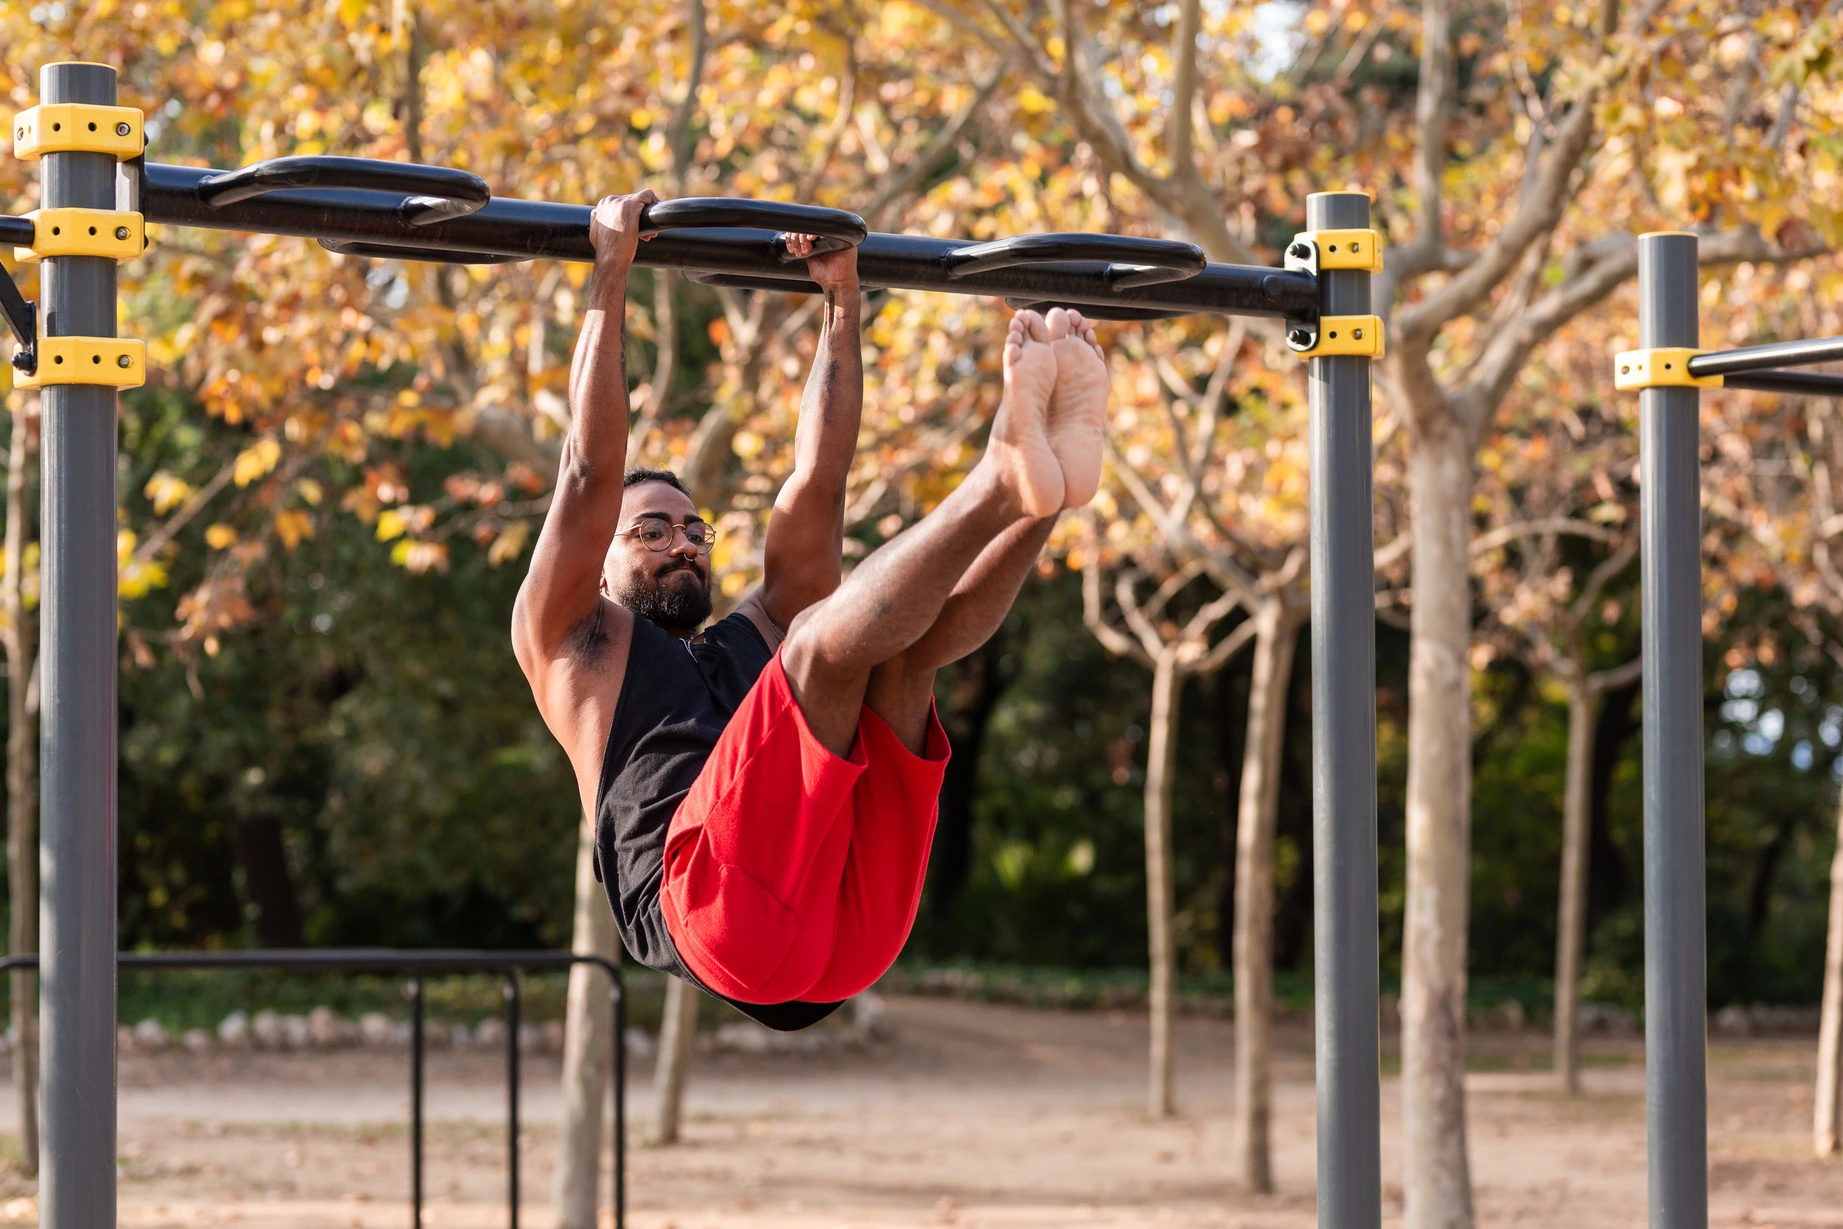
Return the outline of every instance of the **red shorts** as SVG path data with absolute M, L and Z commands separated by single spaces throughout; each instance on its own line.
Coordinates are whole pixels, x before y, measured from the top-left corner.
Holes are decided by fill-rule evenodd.
M 922 890 L 950 744 L 931 707 L 924 756 L 912 754 L 880 716 L 864 708 L 850 759 L 840 758 L 815 739 L 791 692 L 778 652 L 735 712 L 668 828 L 660 901 L 664 918 L 684 965 L 710 990 L 743 1003 L 832 1002 L 848 998 L 872 985 L 893 963 L 911 931 Z

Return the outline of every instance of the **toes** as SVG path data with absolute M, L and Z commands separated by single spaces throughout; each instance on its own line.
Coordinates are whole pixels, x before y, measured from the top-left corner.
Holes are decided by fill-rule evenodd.
M 1054 307 L 1049 312 L 1045 321 L 1048 340 L 1059 340 L 1070 336 L 1074 314 L 1061 307 Z
M 1045 343 L 1051 339 L 1048 328 L 1043 316 L 1031 309 L 1023 309 L 1013 318 L 1014 322 L 1022 321 L 1028 337 L 1032 340 Z

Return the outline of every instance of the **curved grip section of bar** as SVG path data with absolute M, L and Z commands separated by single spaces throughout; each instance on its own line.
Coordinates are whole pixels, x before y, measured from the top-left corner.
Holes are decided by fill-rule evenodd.
M 787 263 L 805 259 L 791 255 L 784 238 L 787 233 L 816 235 L 820 239 L 811 252 L 815 255 L 861 245 L 868 233 L 867 223 L 855 213 L 832 208 L 792 203 L 733 198 L 691 197 L 661 201 L 646 208 L 640 218 L 643 236 L 651 237 L 664 231 L 707 228 L 779 231 L 768 243 L 777 260 Z
M 942 258 L 950 278 L 1017 266 L 1090 262 L 1104 262 L 1103 278 L 1109 285 L 1122 288 L 1160 284 L 1188 279 L 1202 272 L 1208 263 L 1202 248 L 1186 242 L 1139 237 L 1077 233 L 1054 233 L 1018 236 L 957 249 Z
M 314 155 L 283 157 L 208 176 L 197 183 L 198 199 L 212 210 L 272 193 L 297 189 L 351 189 L 404 195 L 395 211 L 400 220 L 411 226 L 425 226 L 469 215 L 487 204 L 491 192 L 483 178 L 452 168 L 351 157 Z
M 324 249 L 338 254 L 369 258 L 463 264 L 496 265 L 521 262 L 533 258 L 502 254 L 490 254 L 448 249 L 358 241 L 347 241 L 322 239 L 318 241 Z

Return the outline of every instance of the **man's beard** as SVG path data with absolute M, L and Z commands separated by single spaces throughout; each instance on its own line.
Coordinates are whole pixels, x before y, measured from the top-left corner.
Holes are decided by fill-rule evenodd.
M 615 595 L 618 602 L 633 613 L 669 630 L 691 631 L 700 626 L 712 613 L 713 606 L 707 584 L 688 586 L 664 583 L 681 570 L 701 579 L 694 569 L 675 569 L 657 577 L 654 587 L 644 588 L 636 586 L 624 588 Z

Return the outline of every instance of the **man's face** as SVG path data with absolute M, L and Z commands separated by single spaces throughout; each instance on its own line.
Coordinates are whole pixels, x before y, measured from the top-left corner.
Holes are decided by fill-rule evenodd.
M 622 606 L 669 631 L 685 635 L 695 631 L 712 612 L 709 588 L 709 557 L 689 542 L 681 527 L 702 522 L 692 501 L 683 493 L 662 482 L 641 482 L 624 490 L 620 528 L 609 549 L 603 570 L 609 592 Z M 664 550 L 651 550 L 638 530 L 648 517 L 663 521 L 674 529 Z

